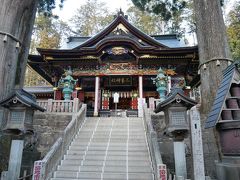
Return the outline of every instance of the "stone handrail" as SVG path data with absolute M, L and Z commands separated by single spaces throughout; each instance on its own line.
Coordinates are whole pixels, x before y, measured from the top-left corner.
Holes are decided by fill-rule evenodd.
M 150 98 L 149 99 L 149 109 L 150 107 L 151 111 L 154 111 L 155 110 L 157 105 L 158 105 L 159 102 L 160 104 L 160 99 Z
M 71 121 L 65 129 L 61 137 L 60 136 L 43 159 L 38 161 L 35 161 L 34 165 L 33 174 L 33 180 L 47 180 L 51 178 L 53 174 L 65 153 L 68 147 L 80 128 L 86 117 L 86 109 L 87 109 L 85 104 L 83 104 L 78 112 L 73 114 L 72 120 Z
M 150 114 L 149 109 L 147 109 L 147 104 L 144 104 L 143 109 L 143 115 L 144 123 L 146 131 L 148 145 L 149 147 L 152 164 L 154 172 L 154 176 L 156 180 L 160 180 L 167 179 L 166 166 L 167 165 L 163 164 L 161 155 L 157 139 L 157 134 L 153 127 Z
M 70 113 L 74 112 L 76 113 L 79 109 L 81 104 L 79 103 L 79 99 L 77 98 L 72 99 L 74 100 L 55 100 L 51 99 L 45 100 L 37 100 L 37 104 L 42 107 L 46 109 L 47 112 L 53 112 L 57 113 L 70 112 Z

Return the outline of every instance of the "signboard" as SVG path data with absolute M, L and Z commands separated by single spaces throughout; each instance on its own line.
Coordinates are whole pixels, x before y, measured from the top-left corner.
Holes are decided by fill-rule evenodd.
M 109 82 L 110 86 L 131 86 L 132 84 L 132 77 L 128 76 L 123 76 L 119 77 L 121 76 L 114 77 L 116 76 L 112 76 L 111 78 L 110 76 Z
M 157 165 L 158 167 L 158 180 L 167 180 L 167 172 L 166 165 L 164 164 L 159 164 Z
M 114 103 L 119 103 L 119 93 L 115 92 L 114 95 L 113 99 L 114 97 L 113 101 L 114 99 Z
M 33 180 L 38 180 L 43 179 L 41 177 L 41 173 L 43 166 L 43 162 L 41 161 L 35 161 L 34 163 L 33 176 Z

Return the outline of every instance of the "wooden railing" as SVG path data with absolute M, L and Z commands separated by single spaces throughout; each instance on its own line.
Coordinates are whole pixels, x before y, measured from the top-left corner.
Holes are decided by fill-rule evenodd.
M 74 98 L 74 100 L 55 100 L 51 99 L 45 100 L 39 100 L 37 101 L 38 105 L 46 109 L 46 112 L 53 112 L 57 113 L 70 112 L 68 113 L 76 112 L 80 109 L 81 105 L 81 104 L 78 98 Z

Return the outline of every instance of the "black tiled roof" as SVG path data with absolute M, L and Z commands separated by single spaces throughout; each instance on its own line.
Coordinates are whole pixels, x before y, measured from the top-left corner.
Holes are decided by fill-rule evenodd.
M 6 98 L 1 101 L 0 100 L 0 105 L 6 108 L 9 108 L 9 102 L 13 100 L 15 98 L 21 102 L 23 104 L 36 110 L 45 111 L 45 109 L 39 106 L 36 102 L 36 97 L 32 94 L 29 93 L 22 89 L 18 89 L 16 90 L 10 95 Z
M 205 128 L 210 128 L 214 127 L 217 123 L 220 117 L 221 113 L 223 107 L 228 93 L 230 89 L 233 76 L 239 62 L 235 62 L 226 68 L 223 72 L 223 79 L 217 92 L 217 94 L 211 110 L 205 123 Z
M 197 104 L 197 102 L 190 98 L 184 95 L 184 93 L 182 89 L 180 88 L 176 88 L 172 90 L 164 101 L 158 104 L 154 112 L 156 113 L 160 112 L 164 110 L 164 106 L 165 107 L 169 104 L 175 101 L 177 98 L 181 99 L 181 103 L 185 103 L 186 107 L 189 109 L 193 106 Z

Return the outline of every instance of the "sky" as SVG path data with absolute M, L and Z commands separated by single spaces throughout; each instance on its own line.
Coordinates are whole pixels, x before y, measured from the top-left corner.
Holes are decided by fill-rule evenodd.
M 65 0 L 64 3 L 63 8 L 60 10 L 58 7 L 55 11 L 54 9 L 54 13 L 60 17 L 63 21 L 67 21 L 73 16 L 76 11 L 81 5 L 86 3 L 87 0 Z M 108 8 L 110 12 L 116 12 L 116 8 L 118 10 L 121 8 L 125 13 L 129 6 L 133 5 L 131 1 L 132 0 L 97 0 L 100 2 L 104 2 Z

